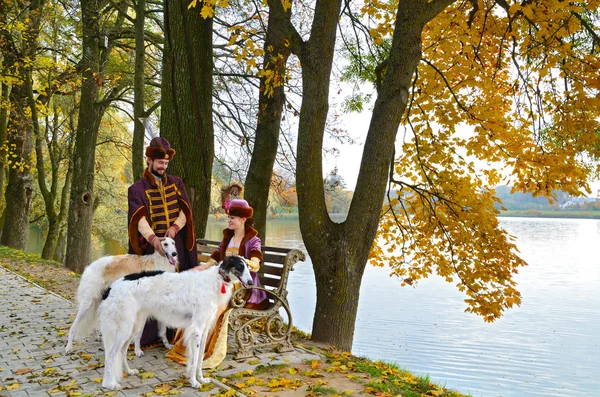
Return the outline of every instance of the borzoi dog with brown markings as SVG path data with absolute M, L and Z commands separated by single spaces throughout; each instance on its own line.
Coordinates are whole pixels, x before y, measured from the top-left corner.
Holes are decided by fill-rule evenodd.
M 104 344 L 105 358 L 104 376 L 102 386 L 112 390 L 122 389 L 119 383 L 124 371 L 130 374 L 135 374 L 139 371 L 129 368 L 127 361 L 127 348 L 131 340 L 143 326 L 147 318 L 153 318 L 171 327 L 184 329 L 184 340 L 187 347 L 187 372 L 192 387 L 197 388 L 203 383 L 207 383 L 211 380 L 202 376 L 202 363 L 208 334 L 215 325 L 219 308 L 226 306 L 231 298 L 235 280 L 239 280 L 243 285 L 252 284 L 252 279 L 246 261 L 241 257 L 229 256 L 219 265 L 203 271 L 189 271 L 178 273 L 149 272 L 126 276 L 113 284 L 98 309 L 99 322 Z
M 77 293 L 78 311 L 75 319 L 70 329 L 66 349 L 67 353 L 72 350 L 73 340 L 86 337 L 96 327 L 97 310 L 102 300 L 103 294 L 112 283 L 126 275 L 143 271 L 158 270 L 169 272 L 175 272 L 178 261 L 177 253 L 174 240 L 166 237 L 161 243 L 165 255 L 156 252 L 151 255 L 142 256 L 131 254 L 109 256 L 98 259 L 85 268 L 81 278 Z M 159 325 L 159 334 L 163 343 L 170 348 L 166 335 L 166 326 Z M 136 353 L 139 357 L 142 353 L 139 344 L 139 338 L 136 338 Z

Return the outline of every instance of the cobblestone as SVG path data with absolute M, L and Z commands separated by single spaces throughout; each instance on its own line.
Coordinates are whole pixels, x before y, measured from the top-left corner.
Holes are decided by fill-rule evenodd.
M 104 358 L 101 339 L 97 337 L 88 337 L 85 343 L 75 343 L 73 352 L 64 354 L 69 327 L 77 311 L 72 303 L 32 283 L 20 276 L 0 266 L 0 397 L 52 397 L 68 395 L 95 396 L 105 395 L 106 391 L 101 386 Z M 154 373 L 154 377 L 128 376 L 122 382 L 123 389 L 112 396 L 119 397 L 141 396 L 153 390 L 159 384 L 181 381 L 185 374 L 185 368 L 165 358 L 166 349 L 161 347 L 146 352 L 144 356 L 137 358 L 130 356 L 135 364 L 129 363 L 132 367 Z M 255 358 L 237 362 L 229 354 L 222 364 L 220 370 L 211 371 L 210 377 L 220 377 L 253 368 L 261 364 L 298 363 L 307 360 L 319 360 L 320 356 L 301 349 L 289 353 L 259 352 Z M 213 396 L 223 391 L 224 384 L 214 380 L 214 389 L 204 392 L 188 387 L 180 387 L 178 397 L 195 396 Z

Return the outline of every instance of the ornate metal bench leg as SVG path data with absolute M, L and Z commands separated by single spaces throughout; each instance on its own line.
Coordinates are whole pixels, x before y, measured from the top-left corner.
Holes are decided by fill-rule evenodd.
M 233 321 L 232 328 L 234 332 L 236 343 L 238 347 L 237 353 L 235 354 L 234 359 L 238 360 L 253 357 L 253 346 L 255 342 L 255 337 L 248 323 L 244 323 L 241 318 L 238 317 Z
M 288 339 L 283 342 L 282 342 L 280 346 L 275 349 L 276 351 L 280 353 L 292 351 L 294 350 L 294 348 L 290 340 Z

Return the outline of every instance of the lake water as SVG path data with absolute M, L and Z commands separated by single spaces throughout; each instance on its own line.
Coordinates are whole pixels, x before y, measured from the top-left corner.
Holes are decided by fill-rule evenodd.
M 499 320 L 492 324 L 484 323 L 480 317 L 465 313 L 464 296 L 453 286 L 436 277 L 421 281 L 417 287 L 400 287 L 398 279 L 390 278 L 386 269 L 367 267 L 362 286 L 353 349 L 354 354 L 393 362 L 418 374 L 429 374 L 432 381 L 477 397 L 580 396 L 600 396 L 600 254 L 600 220 L 514 218 L 501 218 L 501 225 L 517 238 L 516 245 L 529 265 L 516 276 L 523 299 L 521 306 L 510 310 Z M 294 317 L 294 326 L 310 333 L 316 298 L 313 268 L 309 257 L 306 262 L 297 264 L 289 279 L 289 299 Z M 268 244 L 304 249 L 297 222 L 279 220 L 268 224 Z M 219 239 L 225 222 L 209 222 L 206 238 Z

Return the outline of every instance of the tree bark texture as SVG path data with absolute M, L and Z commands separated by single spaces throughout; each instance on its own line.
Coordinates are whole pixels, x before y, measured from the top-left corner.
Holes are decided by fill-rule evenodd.
M 4 190 L 7 172 L 7 167 L 6 163 L 7 157 L 6 145 L 7 135 L 7 129 L 9 118 L 10 100 L 9 100 L 12 86 L 0 83 L 1 87 L 0 92 L 0 196 L 4 201 Z M 0 209 L 4 209 L 4 202 L 0 207 Z
M 144 146 L 144 132 L 145 128 L 140 119 L 144 117 L 145 97 L 145 75 L 144 71 L 145 55 L 145 14 L 146 0 L 138 0 L 136 5 L 135 32 L 135 57 L 134 92 L 134 127 L 132 147 L 132 168 L 134 181 L 141 178 L 145 167 Z
M 9 118 L 11 85 L 0 82 L 0 209 L 2 212 L 0 219 L 0 237 L 3 223 L 5 203 L 4 191 L 7 175 L 7 129 Z M 8 9 L 9 5 L 5 2 L 0 2 L 0 70 L 2 74 L 9 75 L 14 74 L 14 68 L 16 57 L 14 46 L 10 32 L 2 27 L 7 25 Z
M 326 209 L 322 177 L 322 145 L 328 106 L 329 85 L 335 40 L 335 31 L 340 8 L 340 1 L 319 1 L 316 5 L 311 37 L 308 41 L 293 46 L 302 63 L 303 85 L 303 96 L 299 126 L 297 164 L 297 184 L 300 227 L 306 247 L 313 262 L 317 287 L 317 305 L 313 324 L 312 339 L 330 344 L 349 351 L 352 345 L 361 282 L 369 252 L 377 229 L 390 167 L 393 161 L 393 149 L 398 128 L 407 103 L 409 88 L 421 56 L 421 33 L 424 25 L 448 4 L 438 2 L 434 5 L 416 0 L 408 0 L 399 5 L 388 66 L 374 108 L 365 143 L 357 185 L 346 222 L 339 224 L 332 222 Z
M 212 18 L 202 19 L 199 10 L 203 4 L 198 4 L 197 8 L 187 10 L 188 1 L 183 0 L 165 0 L 165 38 L 161 95 L 161 135 L 169 140 L 170 144 L 177 152 L 169 166 L 168 172 L 183 178 L 192 207 L 196 237 L 204 237 L 208 218 L 211 188 L 212 166 L 214 155 L 214 134 L 212 116 L 213 57 L 212 50 Z
M 12 148 L 9 153 L 12 163 L 8 164 L 8 181 L 5 193 L 5 216 L 0 244 L 25 251 L 27 245 L 29 224 L 28 219 L 33 193 L 33 179 L 31 173 L 31 157 L 33 146 L 31 120 L 26 113 L 28 107 L 25 84 L 13 87 L 11 102 L 14 106 L 10 114 L 8 129 L 8 144 Z M 23 82 L 27 78 L 23 76 Z M 17 157 L 12 157 L 13 153 Z
M 253 219 L 254 227 L 258 230 L 260 239 L 266 244 L 266 224 L 269 194 L 273 172 L 273 167 L 277 153 L 281 120 L 285 98 L 283 81 L 279 87 L 266 87 L 266 78 L 262 77 L 260 81 L 259 104 L 257 123 L 253 151 L 245 183 L 245 192 L 244 197 L 254 209 Z M 284 27 L 291 19 L 291 9 L 285 12 L 279 0 L 269 2 L 269 21 L 266 39 L 264 44 L 265 58 L 263 64 L 263 70 L 271 70 L 281 76 L 281 80 L 284 80 L 286 72 L 286 63 L 289 56 L 289 37 L 288 31 Z M 280 54 L 284 58 L 277 58 Z
M 33 179 L 31 174 L 32 164 L 31 157 L 33 150 L 33 124 L 38 121 L 33 115 L 32 105 L 28 98 L 28 93 L 32 88 L 33 83 L 32 76 L 32 62 L 36 62 L 37 42 L 44 4 L 44 0 L 35 0 L 23 11 L 28 31 L 25 41 L 19 42 L 3 32 L 4 39 L 12 41 L 10 58 L 18 62 L 29 59 L 14 70 L 19 79 L 18 85 L 13 87 L 11 103 L 14 104 L 14 110 L 10 112 L 8 130 L 8 142 L 14 146 L 14 159 L 20 161 L 19 165 L 13 163 L 9 165 L 9 173 L 5 196 L 6 200 L 5 215 L 0 244 L 23 250 L 26 249 L 28 236 L 29 216 L 33 192 Z
M 82 0 L 81 4 L 82 12 L 82 30 L 83 34 L 82 43 L 83 54 L 81 63 L 82 77 L 82 82 L 78 121 L 73 158 L 74 167 L 73 180 L 70 195 L 68 223 L 67 251 L 65 261 L 67 267 L 77 273 L 81 273 L 90 260 L 91 250 L 91 239 L 94 203 L 95 147 L 101 119 L 106 106 L 97 103 L 99 92 L 99 85 L 96 78 L 101 78 L 99 36 L 100 0 Z

